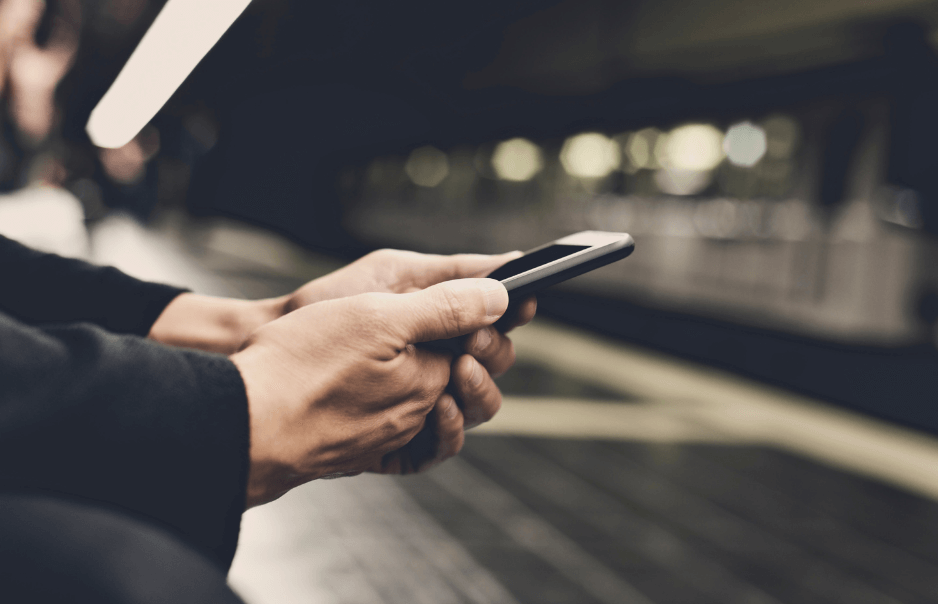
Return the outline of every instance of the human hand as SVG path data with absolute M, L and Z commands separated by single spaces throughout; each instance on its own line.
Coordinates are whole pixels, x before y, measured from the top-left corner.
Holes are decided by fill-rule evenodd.
M 239 349 L 247 336 L 260 326 L 281 317 L 289 308 L 294 309 L 322 300 L 340 298 L 371 291 L 398 293 L 417 291 L 449 277 L 485 274 L 517 256 L 517 252 L 492 256 L 474 255 L 436 256 L 393 250 L 382 250 L 370 254 L 344 268 L 307 284 L 289 296 L 273 299 L 250 301 L 216 298 L 189 293 L 182 294 L 169 304 L 152 327 L 149 337 L 166 344 L 229 354 Z M 536 313 L 536 298 L 530 297 L 518 305 L 510 322 L 499 329 L 489 326 L 466 337 L 464 343 L 465 353 L 452 362 L 449 391 L 429 416 L 427 424 L 412 448 L 431 452 L 438 444 L 436 462 L 455 455 L 462 446 L 462 432 L 491 419 L 501 407 L 502 395 L 493 379 L 505 372 L 513 365 L 515 357 L 513 345 L 505 333 L 530 321 Z
M 407 293 L 421 290 L 441 282 L 456 279 L 484 276 L 505 263 L 520 256 L 520 251 L 496 255 L 466 254 L 446 255 L 424 254 L 405 250 L 381 249 L 370 253 L 344 267 L 304 285 L 283 299 L 285 313 L 312 303 L 371 292 L 394 293 Z
M 409 251 L 383 249 L 371 253 L 340 269 L 304 285 L 284 300 L 285 312 L 323 300 L 335 299 L 367 292 L 407 293 L 417 291 L 448 280 L 483 276 L 523 254 L 518 251 L 495 255 L 466 254 L 446 255 L 423 254 Z M 487 327 L 470 335 L 464 343 L 466 354 L 454 359 L 450 389 L 459 402 L 461 413 L 438 429 L 451 429 L 460 422 L 459 430 L 471 428 L 491 419 L 501 406 L 501 393 L 492 378 L 504 373 L 514 364 L 515 356 L 512 343 L 504 334 L 514 328 L 528 323 L 536 313 L 536 299 L 532 296 L 518 304 L 506 328 Z M 426 432 L 432 432 L 432 426 L 428 426 Z M 460 421 L 463 417 L 465 421 L 464 427 Z M 454 442 L 455 434 L 448 442 Z
M 47 41 L 41 46 L 36 44 L 35 35 L 46 8 L 46 2 L 34 0 L 0 0 L 0 92 L 8 97 L 9 113 L 15 127 L 30 145 L 37 145 L 48 136 L 54 125 L 56 109 L 55 104 L 55 89 L 70 68 L 77 52 L 81 27 L 81 8 L 78 2 L 58 2 L 52 6 L 51 27 Z
M 260 326 L 304 306 L 326 300 L 342 298 L 362 293 L 406 293 L 420 290 L 445 280 L 483 276 L 517 256 L 518 252 L 490 256 L 465 254 L 449 256 L 429 255 L 397 250 L 380 250 L 371 253 L 343 268 L 308 283 L 289 295 L 273 298 L 251 301 L 214 297 L 192 293 L 183 293 L 170 302 L 154 323 L 148 335 L 152 339 L 169 345 L 228 354 L 235 353 L 251 333 Z M 533 316 L 537 305 L 532 298 L 523 303 L 515 314 L 515 325 L 525 324 Z M 489 348 L 476 345 L 477 352 L 496 351 L 504 346 L 504 337 L 492 329 L 491 335 L 502 345 Z
M 251 429 L 248 505 L 255 505 L 274 499 L 293 487 L 316 478 L 365 472 L 409 472 L 457 451 L 462 439 L 462 420 L 452 396 L 443 393 L 450 378 L 450 356 L 415 346 L 419 342 L 449 338 L 475 332 L 494 323 L 507 309 L 508 297 L 503 285 L 491 280 L 467 279 L 445 282 L 410 294 L 369 293 L 305 306 L 256 330 L 240 351 L 230 357 L 241 373 L 248 395 Z M 419 458 L 406 446 L 424 426 L 431 411 L 440 442 L 431 458 Z

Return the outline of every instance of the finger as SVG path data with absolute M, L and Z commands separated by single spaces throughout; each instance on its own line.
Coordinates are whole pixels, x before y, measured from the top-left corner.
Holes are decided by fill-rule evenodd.
M 474 333 L 467 337 L 464 346 L 465 353 L 470 355 L 482 364 L 491 376 L 497 377 L 506 372 L 514 364 L 515 358 L 514 346 L 510 339 L 493 327 L 488 327 Z
M 531 296 L 519 302 L 511 302 L 508 309 L 502 317 L 494 325 L 496 329 L 503 333 L 507 333 L 519 326 L 525 324 L 531 320 L 536 312 L 537 305 L 536 298 Z
M 363 459 L 356 469 L 365 472 L 384 474 L 405 474 L 414 472 L 412 457 L 409 450 L 414 440 L 428 433 L 425 425 L 421 425 L 419 429 L 408 436 L 398 438 L 390 444 L 391 449 L 383 453 L 372 454 L 368 457 Z M 435 443 L 431 449 L 435 450 Z
M 433 414 L 436 420 L 436 428 L 438 436 L 438 444 L 435 458 L 433 464 L 438 463 L 456 455 L 461 449 L 464 443 L 464 417 L 455 400 L 450 394 L 444 394 L 437 402 Z M 425 469 L 430 466 L 425 466 L 420 469 Z
M 438 255 L 415 255 L 414 262 L 408 266 L 412 271 L 412 283 L 413 287 L 422 289 L 444 281 L 476 277 L 483 277 L 509 261 L 521 256 L 521 252 L 516 251 L 503 254 L 493 255 L 474 254 Z
M 380 309 L 383 321 L 390 326 L 396 326 L 397 333 L 406 344 L 453 338 L 470 333 L 494 323 L 506 310 L 508 303 L 508 295 L 503 285 L 497 281 L 488 279 L 461 279 L 438 284 L 423 290 L 407 294 L 387 295 L 371 299 L 377 311 L 379 302 L 383 303 Z
M 525 325 L 531 321 L 536 314 L 537 308 L 537 298 L 534 296 L 530 296 L 522 301 L 518 310 L 517 321 L 512 327 L 517 327 Z
M 501 407 L 502 397 L 499 389 L 483 366 L 471 356 L 463 355 L 454 363 L 451 384 L 456 396 L 462 403 L 462 411 L 464 419 L 464 428 L 469 429 L 492 419 Z

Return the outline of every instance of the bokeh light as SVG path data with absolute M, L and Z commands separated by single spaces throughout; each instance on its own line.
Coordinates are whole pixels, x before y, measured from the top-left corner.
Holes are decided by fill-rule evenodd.
M 799 124 L 793 118 L 783 115 L 774 115 L 761 122 L 767 136 L 767 155 L 772 158 L 781 159 L 790 158 L 794 153 L 800 140 L 801 134 Z
M 405 172 L 414 184 L 424 187 L 434 187 L 438 185 L 445 179 L 449 172 L 449 162 L 445 153 L 430 145 L 418 148 L 411 152 L 404 166 Z
M 603 178 L 619 167 L 621 162 L 621 155 L 619 146 L 616 142 L 602 134 L 593 132 L 580 134 L 569 138 L 565 141 L 560 154 L 561 163 L 568 174 L 581 178 Z
M 655 149 L 662 137 L 662 132 L 655 128 L 645 128 L 629 135 L 625 141 L 624 146 L 625 154 L 629 164 L 634 170 L 643 169 L 654 169 L 660 167 L 657 162 L 655 156 Z
M 765 156 L 767 149 L 767 137 L 764 129 L 749 121 L 735 124 L 729 128 L 723 141 L 723 149 L 729 162 L 736 166 L 751 167 L 758 163 Z
M 692 195 L 702 192 L 712 183 L 712 172 L 708 170 L 692 170 L 673 168 L 665 168 L 656 171 L 654 175 L 655 184 L 664 193 L 681 196 Z
M 524 138 L 514 138 L 503 142 L 497 146 L 492 157 L 492 165 L 498 177 L 504 180 L 520 182 L 529 180 L 543 169 L 543 161 L 540 149 L 537 145 Z
M 722 132 L 710 124 L 687 124 L 674 129 L 670 132 L 662 143 L 656 146 L 656 154 L 660 163 L 667 168 L 695 171 L 706 171 L 711 170 L 721 163 L 724 157 Z

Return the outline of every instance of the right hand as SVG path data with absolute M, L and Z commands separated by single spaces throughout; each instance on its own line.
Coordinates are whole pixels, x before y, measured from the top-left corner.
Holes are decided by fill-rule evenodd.
M 241 373 L 247 391 L 251 431 L 248 506 L 256 505 L 276 498 L 297 485 L 321 477 L 355 474 L 365 471 L 406 471 L 415 469 L 402 449 L 421 430 L 435 405 L 443 416 L 453 398 L 443 392 L 450 379 L 451 356 L 413 346 L 419 342 L 449 338 L 471 333 L 494 323 L 507 309 L 508 295 L 501 283 L 486 279 L 463 279 L 442 283 L 416 292 L 404 294 L 364 294 L 308 305 L 260 327 L 246 342 L 242 349 L 230 357 Z M 441 431 L 442 438 L 461 438 L 461 431 Z M 454 449 L 443 442 L 439 450 Z

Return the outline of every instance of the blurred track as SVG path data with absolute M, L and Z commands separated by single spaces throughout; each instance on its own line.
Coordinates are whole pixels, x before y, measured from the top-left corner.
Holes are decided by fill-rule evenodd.
M 462 456 L 424 475 L 397 479 L 369 476 L 312 483 L 246 515 L 230 582 L 251 603 L 491 602 L 784 603 L 932 602 L 938 600 L 938 444 L 933 438 L 706 368 L 540 320 L 515 334 L 519 366 L 500 381 L 507 397 L 497 419 L 470 434 Z M 128 220 L 110 219 L 91 231 L 89 256 L 144 277 L 173 281 L 208 293 L 251 296 L 275 295 L 336 266 L 330 259 L 310 255 L 271 235 L 224 222 L 189 224 L 169 217 L 154 230 L 144 230 Z

